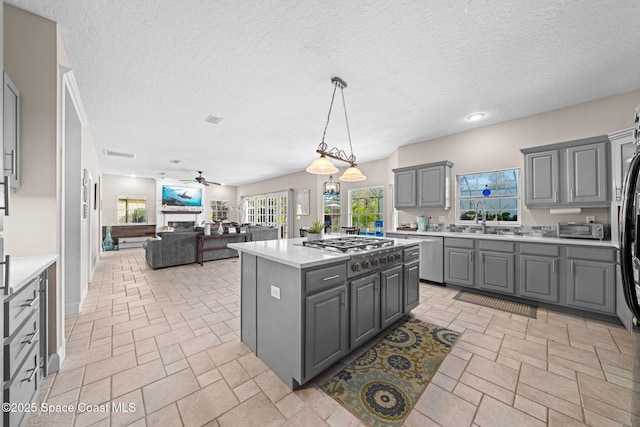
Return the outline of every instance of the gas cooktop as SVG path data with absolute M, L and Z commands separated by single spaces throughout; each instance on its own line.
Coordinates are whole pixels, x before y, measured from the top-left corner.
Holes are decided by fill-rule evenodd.
M 302 242 L 304 246 L 346 253 L 354 253 L 367 251 L 382 248 L 394 246 L 395 242 L 390 239 L 384 239 L 361 236 L 346 237 L 309 241 Z

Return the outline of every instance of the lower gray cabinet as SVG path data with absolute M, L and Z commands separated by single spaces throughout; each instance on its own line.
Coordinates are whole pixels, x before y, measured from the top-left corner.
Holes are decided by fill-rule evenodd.
M 520 270 L 519 279 L 519 294 L 521 296 L 533 299 L 555 303 L 559 303 L 559 259 L 555 257 L 536 255 L 521 254 L 519 266 Z
M 615 315 L 615 264 L 606 262 L 584 260 L 580 259 L 567 259 L 567 305 L 573 307 L 581 308 Z
M 474 250 L 454 247 L 445 247 L 445 275 L 444 279 L 446 283 L 450 283 L 470 287 L 475 287 L 474 280 Z
M 514 269 L 514 263 L 515 255 L 512 253 L 505 253 L 479 250 L 479 274 L 478 287 L 487 290 L 510 294 L 514 294 L 515 290 Z
M 347 293 L 346 286 L 339 286 L 305 297 L 306 314 L 305 335 L 306 339 L 305 346 L 305 377 L 310 378 L 321 372 L 347 353 L 348 349 L 348 336 Z
M 379 272 L 362 277 L 356 279 L 350 282 L 350 348 L 354 348 L 365 342 L 376 335 L 380 330 L 380 277 Z
M 381 329 L 384 329 L 403 316 L 403 286 L 404 282 L 403 277 L 403 265 L 399 265 L 380 272 L 381 294 Z
M 419 295 L 420 285 L 419 270 L 420 264 L 419 259 L 406 264 L 404 267 L 404 279 L 405 283 L 404 290 L 404 312 L 406 313 L 417 306 L 419 303 Z

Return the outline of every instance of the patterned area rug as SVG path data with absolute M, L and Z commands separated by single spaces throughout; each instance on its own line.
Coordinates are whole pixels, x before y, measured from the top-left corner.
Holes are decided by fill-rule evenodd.
M 443 328 L 409 317 L 322 386 L 322 389 L 369 426 L 400 426 L 421 395 L 442 362 L 459 336 L 457 332 Z

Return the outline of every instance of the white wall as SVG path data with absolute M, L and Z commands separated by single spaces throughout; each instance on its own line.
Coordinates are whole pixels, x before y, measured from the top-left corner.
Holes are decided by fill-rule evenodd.
M 58 103 L 56 42 L 57 36 L 55 23 L 6 4 L 4 8 L 4 69 L 19 89 L 21 96 L 21 150 L 20 163 L 22 183 L 17 192 L 11 194 L 10 214 L 5 223 L 5 252 L 13 256 L 21 256 L 59 253 L 57 183 L 57 140 L 58 136 L 57 115 Z
M 117 219 L 116 215 L 117 209 L 117 201 L 119 196 L 140 197 L 146 197 L 148 215 L 147 224 L 156 224 L 157 218 L 156 213 L 156 209 L 158 205 L 156 198 L 156 180 L 149 178 L 123 176 L 104 174 L 102 177 L 102 225 L 117 225 Z

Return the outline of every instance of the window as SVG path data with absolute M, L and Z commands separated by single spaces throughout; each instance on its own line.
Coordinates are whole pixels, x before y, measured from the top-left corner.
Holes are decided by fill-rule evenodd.
M 210 200 L 211 214 L 211 220 L 215 222 L 219 222 L 221 221 L 228 220 L 229 216 L 229 201 L 225 200 Z
M 147 223 L 147 215 L 146 198 L 138 197 L 118 196 L 118 207 L 117 212 L 118 224 L 139 223 Z
M 475 223 L 477 215 L 479 220 L 483 220 L 482 213 L 478 216 L 478 208 L 484 206 L 486 221 L 496 225 L 503 224 L 520 225 L 520 200 L 519 169 L 505 170 L 463 175 L 457 175 L 458 186 L 457 190 L 458 196 L 457 212 L 458 224 Z
M 349 190 L 351 210 L 350 211 L 350 222 L 351 226 L 356 227 L 360 230 L 360 234 L 373 235 L 377 232 L 382 233 L 383 229 L 384 209 L 383 195 L 385 190 L 381 187 L 374 187 L 351 190 Z
M 341 232 L 341 201 L 340 194 L 323 194 L 323 207 L 325 227 L 325 232 L 336 233 Z
M 281 229 L 281 237 L 287 238 L 289 234 L 289 214 L 290 208 L 289 204 L 290 198 L 290 191 L 281 192 L 255 196 L 241 196 L 241 216 L 240 221 L 251 224 L 257 224 L 275 227 Z

